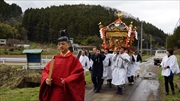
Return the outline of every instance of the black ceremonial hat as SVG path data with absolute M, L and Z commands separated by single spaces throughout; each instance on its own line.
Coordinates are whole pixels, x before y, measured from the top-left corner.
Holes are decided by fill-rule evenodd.
M 64 41 L 69 42 L 69 40 L 67 36 L 66 35 L 67 33 L 66 28 L 65 30 L 61 30 L 60 33 L 61 37 L 59 39 L 58 37 L 58 42 L 60 42 Z

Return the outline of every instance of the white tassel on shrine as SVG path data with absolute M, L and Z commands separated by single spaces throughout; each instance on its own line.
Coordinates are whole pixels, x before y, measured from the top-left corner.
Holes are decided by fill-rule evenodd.
M 132 28 L 130 27 L 129 31 L 128 32 L 128 37 L 132 36 L 131 35 Z
M 138 34 L 136 30 L 135 33 L 135 39 L 138 40 Z
M 103 39 L 103 33 L 102 28 L 99 30 L 101 39 Z

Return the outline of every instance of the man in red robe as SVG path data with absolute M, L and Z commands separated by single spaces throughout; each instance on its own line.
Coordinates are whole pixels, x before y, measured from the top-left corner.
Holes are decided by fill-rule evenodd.
M 42 101 L 84 101 L 85 86 L 84 85 L 84 70 L 80 62 L 79 61 L 68 49 L 70 45 L 68 38 L 65 36 L 63 36 L 58 39 L 58 49 L 59 49 L 61 53 L 56 55 L 54 58 L 54 63 L 51 80 L 49 79 L 48 78 L 50 67 L 50 63 L 48 63 L 45 67 L 42 72 L 41 84 L 40 85 L 39 100 Z

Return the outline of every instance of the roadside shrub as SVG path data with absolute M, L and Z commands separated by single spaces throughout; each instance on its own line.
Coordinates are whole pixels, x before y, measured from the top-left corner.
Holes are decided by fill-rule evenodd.
M 14 48 L 10 48 L 9 51 L 14 51 Z
M 7 55 L 8 55 L 8 51 L 4 51 L 4 54 Z
M 17 47 L 15 48 L 20 51 L 24 50 L 24 47 L 22 46 Z

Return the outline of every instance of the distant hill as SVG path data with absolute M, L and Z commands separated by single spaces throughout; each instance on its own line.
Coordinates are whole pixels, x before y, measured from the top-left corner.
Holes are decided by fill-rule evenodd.
M 11 4 L 11 5 L 7 3 L 3 0 L 0 0 L 0 39 L 5 39 L 9 40 L 8 39 L 12 40 L 17 39 L 15 40 L 27 41 L 27 37 L 26 33 L 27 33 L 26 29 L 21 26 L 22 20 L 22 11 L 20 6 L 19 8 L 19 6 L 15 4 Z M 7 44 L 10 48 L 13 44 L 19 44 L 15 41 L 11 42 L 6 42 L 11 44 Z M 21 41 L 17 41 L 19 42 Z
M 18 5 L 14 4 L 10 5 L 3 0 L 0 0 L 0 21 L 5 21 L 12 17 L 20 17 L 22 14 L 21 6 L 20 8 Z
M 59 31 L 63 29 L 67 29 L 68 31 L 69 37 L 70 37 L 74 38 L 74 42 L 79 44 L 86 45 L 99 45 L 102 43 L 100 38 L 99 35 L 99 30 L 98 23 L 102 21 L 103 25 L 107 25 L 117 19 L 115 15 L 119 10 L 107 7 L 105 7 L 98 5 L 90 5 L 81 4 L 77 5 L 71 5 L 53 6 L 45 8 L 37 9 L 27 9 L 24 13 L 22 25 L 28 30 L 27 36 L 30 41 L 34 41 L 42 43 L 52 43 L 50 42 L 56 43 L 57 38 L 60 36 Z M 149 23 L 143 22 L 144 24 L 143 25 L 144 39 L 149 42 L 150 38 L 150 35 L 152 35 L 153 41 L 154 44 L 158 44 L 159 45 L 164 46 L 165 40 L 167 35 L 161 30 L 159 29 L 155 26 Z M 127 13 L 123 13 L 125 14 L 125 17 L 122 19 L 128 26 L 132 20 L 134 24 L 132 25 L 137 26 L 139 34 L 140 34 L 140 27 L 141 23 L 138 18 L 136 18 L 131 15 Z M 137 42 L 134 43 L 137 44 Z
M 100 46 L 102 42 L 99 35 L 99 30 L 98 23 L 101 22 L 105 26 L 106 26 L 118 18 L 114 15 L 121 10 L 116 9 L 108 7 L 104 7 L 100 5 L 87 5 L 83 4 L 75 5 L 67 5 L 53 6 L 45 8 L 37 9 L 33 9 L 31 8 L 26 10 L 22 17 L 22 12 L 21 7 L 15 4 L 10 5 L 5 2 L 3 1 L 5 0 L 0 0 L 0 30 L 2 34 L 1 38 L 11 38 L 14 34 L 14 38 L 22 40 L 27 40 L 35 42 L 44 43 L 55 43 L 57 42 L 57 38 L 60 37 L 59 31 L 63 29 L 67 29 L 68 31 L 68 35 L 69 37 L 74 39 L 74 42 L 79 44 L 82 45 L 91 45 Z M 164 44 L 166 40 L 167 35 L 161 30 L 152 24 L 151 23 L 143 22 L 143 39 L 149 43 L 148 47 L 150 47 L 150 35 L 152 35 L 152 42 L 153 46 L 165 46 Z M 128 12 L 123 12 L 125 16 L 121 21 L 125 22 L 128 26 L 132 20 L 133 21 L 133 25 L 137 27 L 137 30 L 140 37 L 141 27 L 140 29 L 141 24 L 140 20 L 132 15 L 127 13 Z M 133 46 L 137 46 L 137 41 L 135 41 Z M 146 44 L 143 44 L 143 47 L 146 47 Z M 7 30 L 10 29 L 12 30 Z

